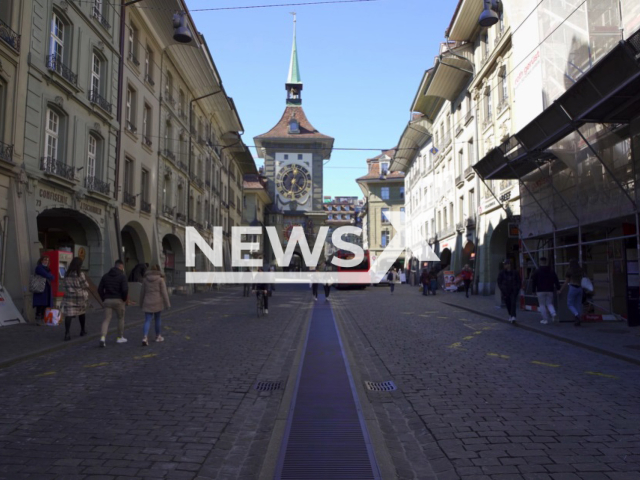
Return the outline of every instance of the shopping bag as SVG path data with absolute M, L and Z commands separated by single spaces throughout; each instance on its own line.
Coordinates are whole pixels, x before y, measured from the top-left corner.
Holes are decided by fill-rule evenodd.
M 51 326 L 59 326 L 62 320 L 62 315 L 60 309 L 46 308 L 45 312 L 44 321 L 45 324 Z
M 593 284 L 589 278 L 585 276 L 585 277 L 582 278 L 581 283 L 581 288 L 586 291 L 590 293 L 593 292 L 594 288 Z

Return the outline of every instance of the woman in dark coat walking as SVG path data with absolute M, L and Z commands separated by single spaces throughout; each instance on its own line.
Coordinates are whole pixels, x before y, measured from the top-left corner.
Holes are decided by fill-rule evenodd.
M 37 323 L 42 323 L 46 308 L 52 307 L 53 303 L 52 290 L 50 282 L 54 280 L 54 276 L 49 267 L 49 258 L 43 255 L 38 261 L 35 271 L 35 275 L 42 277 L 46 279 L 44 291 L 39 293 L 33 292 L 33 302 L 32 304 L 36 311 L 35 315 Z

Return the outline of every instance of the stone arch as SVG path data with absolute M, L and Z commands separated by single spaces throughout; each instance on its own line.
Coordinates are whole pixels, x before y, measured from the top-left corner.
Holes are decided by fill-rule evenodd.
M 128 276 L 136 265 L 142 263 L 149 263 L 152 257 L 151 252 L 151 248 L 149 240 L 143 226 L 138 221 L 131 221 L 124 226 L 121 231 L 122 246 L 124 251 L 122 258 L 125 264 L 125 272 Z
M 83 268 L 88 276 L 97 284 L 103 274 L 111 265 L 105 265 L 105 251 L 103 241 L 103 232 L 97 223 L 90 217 L 76 210 L 65 208 L 51 208 L 43 211 L 37 217 L 38 238 L 43 250 L 68 250 L 75 254 L 82 255 L 81 245 L 89 248 L 84 250 Z

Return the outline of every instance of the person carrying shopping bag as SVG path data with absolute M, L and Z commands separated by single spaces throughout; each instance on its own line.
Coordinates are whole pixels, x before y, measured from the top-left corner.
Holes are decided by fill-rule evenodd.
M 160 342 L 165 341 L 161 334 L 161 314 L 162 310 L 171 308 L 171 306 L 164 276 L 160 269 L 159 265 L 154 265 L 145 273 L 140 294 L 140 304 L 145 314 L 145 320 L 143 328 L 143 333 L 142 346 L 148 346 L 148 335 L 152 317 L 155 321 L 155 341 Z
M 71 339 L 70 334 L 70 329 L 73 318 L 78 315 L 81 328 L 80 336 L 85 336 L 87 333 L 85 328 L 86 322 L 86 313 L 89 296 L 89 284 L 81 270 L 83 259 L 74 256 L 68 268 L 67 273 L 63 280 L 63 287 L 65 291 L 61 306 L 61 312 L 65 320 L 65 333 L 64 340 L 67 341 Z
M 51 283 L 55 278 L 49 267 L 50 258 L 43 256 L 38 259 L 33 282 L 37 285 L 30 286 L 30 290 L 33 292 L 32 305 L 35 309 L 35 320 L 38 325 L 43 323 L 46 308 L 53 307 L 53 297 Z

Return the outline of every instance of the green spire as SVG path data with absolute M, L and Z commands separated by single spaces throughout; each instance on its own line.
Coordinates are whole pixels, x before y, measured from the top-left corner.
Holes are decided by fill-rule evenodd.
M 293 42 L 291 58 L 289 71 L 288 76 L 287 84 L 302 84 L 299 68 L 297 52 L 296 31 L 296 24 L 297 22 L 295 13 L 293 13 L 294 19 L 294 25 Z

